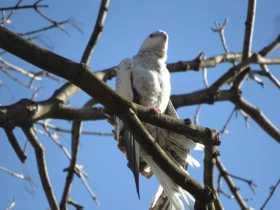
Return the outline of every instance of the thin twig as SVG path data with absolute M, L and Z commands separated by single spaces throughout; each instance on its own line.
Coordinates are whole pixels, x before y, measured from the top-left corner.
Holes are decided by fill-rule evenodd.
M 233 116 L 236 111 L 236 108 L 234 108 L 227 119 L 223 127 L 220 131 L 221 136 L 225 134 L 227 132 L 227 128 Z
M 249 186 L 253 193 L 255 193 L 255 189 L 257 186 L 253 181 L 239 176 L 234 175 L 230 173 L 227 174 L 234 179 L 244 182 Z
M 213 32 L 214 32 L 218 33 L 222 44 L 224 50 L 227 55 L 229 53 L 229 49 L 225 38 L 224 31 L 226 26 L 228 22 L 228 21 L 227 17 L 222 24 L 221 24 L 217 22 L 215 22 L 215 27 L 211 28 Z
M 48 122 L 44 121 L 45 122 L 36 122 L 36 124 L 43 126 L 54 131 L 62 133 L 66 133 L 70 134 L 72 130 L 64 128 L 60 127 L 59 127 Z M 111 132 L 98 132 L 87 130 L 81 130 L 81 135 L 86 135 L 101 136 L 105 136 L 112 137 L 113 135 L 113 133 Z
M 84 167 L 81 165 L 75 164 L 74 172 L 75 172 L 80 179 L 81 179 L 82 183 L 86 189 L 89 193 L 92 199 L 98 204 L 95 193 L 92 190 L 87 180 L 87 176 Z M 47 134 L 54 143 L 62 150 L 64 155 L 71 161 L 72 160 L 72 156 L 66 147 L 59 142 L 56 135 L 54 135 L 50 132 L 49 132 L 47 127 L 45 126 L 43 126 L 44 129 Z M 70 170 L 68 167 L 66 171 Z
M 0 166 L 0 170 L 6 173 L 11 176 L 21 180 L 24 180 L 30 183 L 31 183 L 31 177 L 29 176 L 25 176 L 24 174 L 16 172 L 2 166 Z
M 49 6 L 47 5 L 39 4 L 40 1 L 37 1 L 33 4 L 21 5 L 21 6 L 17 4 L 18 5 L 7 7 L 0 7 L 0 11 L 12 11 L 16 10 L 31 9 L 42 8 L 46 8 Z
M 69 23 L 71 21 L 68 19 L 66 20 L 60 21 L 51 23 L 49 26 L 44 27 L 34 30 L 22 33 L 17 33 L 21 36 L 28 36 L 36 34 L 47 31 L 52 29 L 61 27 L 61 26 Z
M 10 72 L 5 69 L 0 69 L 1 72 L 6 76 L 13 81 L 17 83 L 23 87 L 27 89 L 32 91 L 36 91 L 36 88 L 35 88 L 31 86 L 30 85 L 30 84 L 23 81 L 17 77 L 11 74 L 11 72 Z
M 264 210 L 264 209 L 274 194 L 277 188 L 280 184 L 280 177 L 274 186 L 273 184 L 270 189 L 271 189 L 269 194 L 268 196 L 260 208 L 260 210 Z
M 41 80 L 41 77 L 35 73 L 28 70 L 24 69 L 21 67 L 15 65 L 7 61 L 0 57 L 1 68 L 5 68 L 11 70 L 12 70 L 21 74 L 22 75 L 27 77 L 30 78 L 37 80 Z

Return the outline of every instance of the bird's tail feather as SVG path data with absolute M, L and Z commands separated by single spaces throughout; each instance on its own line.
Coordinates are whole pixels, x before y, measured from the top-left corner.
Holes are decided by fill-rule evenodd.
M 162 171 L 152 159 L 146 156 L 150 160 L 147 160 L 159 182 L 160 182 L 160 186 L 157 193 L 156 194 L 150 210 L 185 210 L 185 206 L 186 207 L 191 210 L 194 208 L 194 203 L 195 201 L 192 195 L 171 180 L 171 178 Z M 162 201 L 158 200 L 162 198 Z

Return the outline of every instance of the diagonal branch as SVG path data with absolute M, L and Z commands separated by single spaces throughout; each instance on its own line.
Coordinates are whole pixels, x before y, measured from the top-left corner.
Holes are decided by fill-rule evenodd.
M 102 29 L 103 29 L 108 10 L 109 2 L 111 1 L 107 0 L 102 0 L 101 4 L 100 5 L 98 17 L 92 34 L 85 50 L 83 54 L 81 59 L 81 63 L 88 65 L 90 60 L 90 57 L 96 45 L 98 39 L 101 35 Z M 80 90 L 76 86 L 71 83 L 67 83 L 62 86 L 62 87 L 58 89 L 54 95 L 55 98 L 65 101 L 66 100 L 71 96 L 78 92 Z M 99 75 L 102 77 L 103 75 L 104 74 Z
M 237 108 L 241 109 L 249 115 L 261 128 L 265 131 L 278 143 L 280 143 L 280 129 L 273 124 L 264 114 L 261 110 L 257 108 L 252 105 L 247 101 L 240 95 L 236 96 L 238 97 L 231 98 L 233 99 L 231 101 L 235 104 Z
M 278 186 L 280 186 L 280 178 L 279 178 L 276 183 L 275 185 L 271 186 L 271 190 L 268 196 L 263 204 L 260 208 L 260 210 L 264 210 L 267 204 L 270 200 L 274 194 Z
M 81 62 L 88 65 L 90 61 L 90 58 L 97 43 L 97 42 L 101 35 L 101 33 L 103 30 L 106 18 L 108 11 L 109 3 L 110 5 L 110 0 L 102 0 L 100 6 L 98 16 L 92 34 L 85 50 L 82 57 Z
M 267 76 L 275 86 L 279 89 L 280 89 L 280 83 L 279 79 L 275 76 L 273 74 L 269 69 L 267 65 L 260 65 L 262 70 L 261 73 L 262 71 L 262 75 Z
M 29 127 L 25 128 L 23 128 L 23 131 L 34 150 L 36 158 L 38 171 L 39 171 L 39 174 L 43 188 L 49 204 L 52 210 L 59 210 L 54 192 L 49 179 L 47 167 L 45 157 L 45 152 L 43 147 L 36 137 L 33 128 Z
M 24 152 L 21 148 L 11 128 L 5 128 L 5 131 L 8 139 L 17 156 L 22 163 L 24 163 L 27 157 L 26 156 Z
M 98 79 L 95 75 L 91 74 L 87 66 L 76 63 L 46 50 L 41 49 L 35 45 L 28 42 L 6 29 L 0 27 L 0 47 L 25 60 L 39 67 L 68 80 L 83 90 L 103 105 L 104 105 L 106 109 L 111 111 L 119 116 L 123 121 L 131 126 L 138 137 L 138 140 L 140 144 L 155 161 L 170 177 L 174 182 L 193 194 L 196 199 L 207 204 L 211 198 L 211 193 L 186 174 L 184 170 L 178 168 L 166 155 L 158 145 L 154 144 L 153 138 L 146 132 L 144 127 L 139 125 L 141 124 L 135 115 L 131 114 L 131 110 L 136 110 L 134 106 L 129 101 L 125 100 L 116 94 L 103 82 Z M 30 53 L 25 53 L 26 49 Z
M 222 177 L 223 177 L 227 184 L 234 196 L 237 202 L 242 210 L 250 210 L 250 208 L 249 208 L 239 192 L 239 190 L 236 186 L 231 178 L 228 174 L 226 169 L 223 164 L 219 158 L 216 158 L 216 165 L 219 170 Z
M 61 26 L 69 23 L 71 21 L 68 19 L 66 20 L 60 21 L 51 23 L 50 25 L 34 30 L 22 33 L 17 33 L 21 36 L 28 36 L 36 34 L 47 31 L 51 29 L 61 27 Z

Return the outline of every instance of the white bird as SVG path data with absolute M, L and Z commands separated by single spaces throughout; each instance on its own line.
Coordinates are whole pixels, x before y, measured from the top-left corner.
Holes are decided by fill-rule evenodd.
M 166 32 L 162 31 L 156 31 L 148 36 L 144 41 L 139 51 L 133 58 L 123 60 L 118 67 L 117 72 L 116 92 L 121 96 L 129 100 L 152 109 L 161 113 L 165 113 L 177 118 L 179 118 L 172 104 L 169 100 L 171 91 L 170 74 L 166 66 L 168 42 L 168 36 Z M 122 121 L 116 117 L 116 137 L 119 142 L 120 148 L 126 152 L 128 161 L 128 165 L 133 172 L 137 191 L 139 198 L 139 181 L 140 163 L 144 162 L 148 165 L 159 181 L 160 186 L 152 204 L 151 209 L 172 210 L 185 210 L 185 203 L 192 210 L 194 203 L 194 197 L 172 181 L 172 180 L 153 160 L 138 144 L 135 139 L 134 135 L 129 128 L 125 127 Z M 182 135 L 146 123 L 145 125 L 156 141 L 175 162 L 184 169 L 187 163 L 194 166 L 199 166 L 199 162 L 192 158 L 189 153 L 190 149 L 198 145 L 191 140 Z M 164 209 L 161 204 L 164 200 L 165 205 Z M 148 170 L 148 166 L 144 169 Z

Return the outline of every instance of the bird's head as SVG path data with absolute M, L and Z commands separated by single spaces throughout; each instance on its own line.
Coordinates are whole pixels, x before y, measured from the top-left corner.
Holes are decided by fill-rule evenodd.
M 158 52 L 160 56 L 165 56 L 166 54 L 167 49 L 168 45 L 168 34 L 164 31 L 159 30 L 150 34 L 144 41 L 140 49 L 140 51 L 146 51 L 146 50 Z

